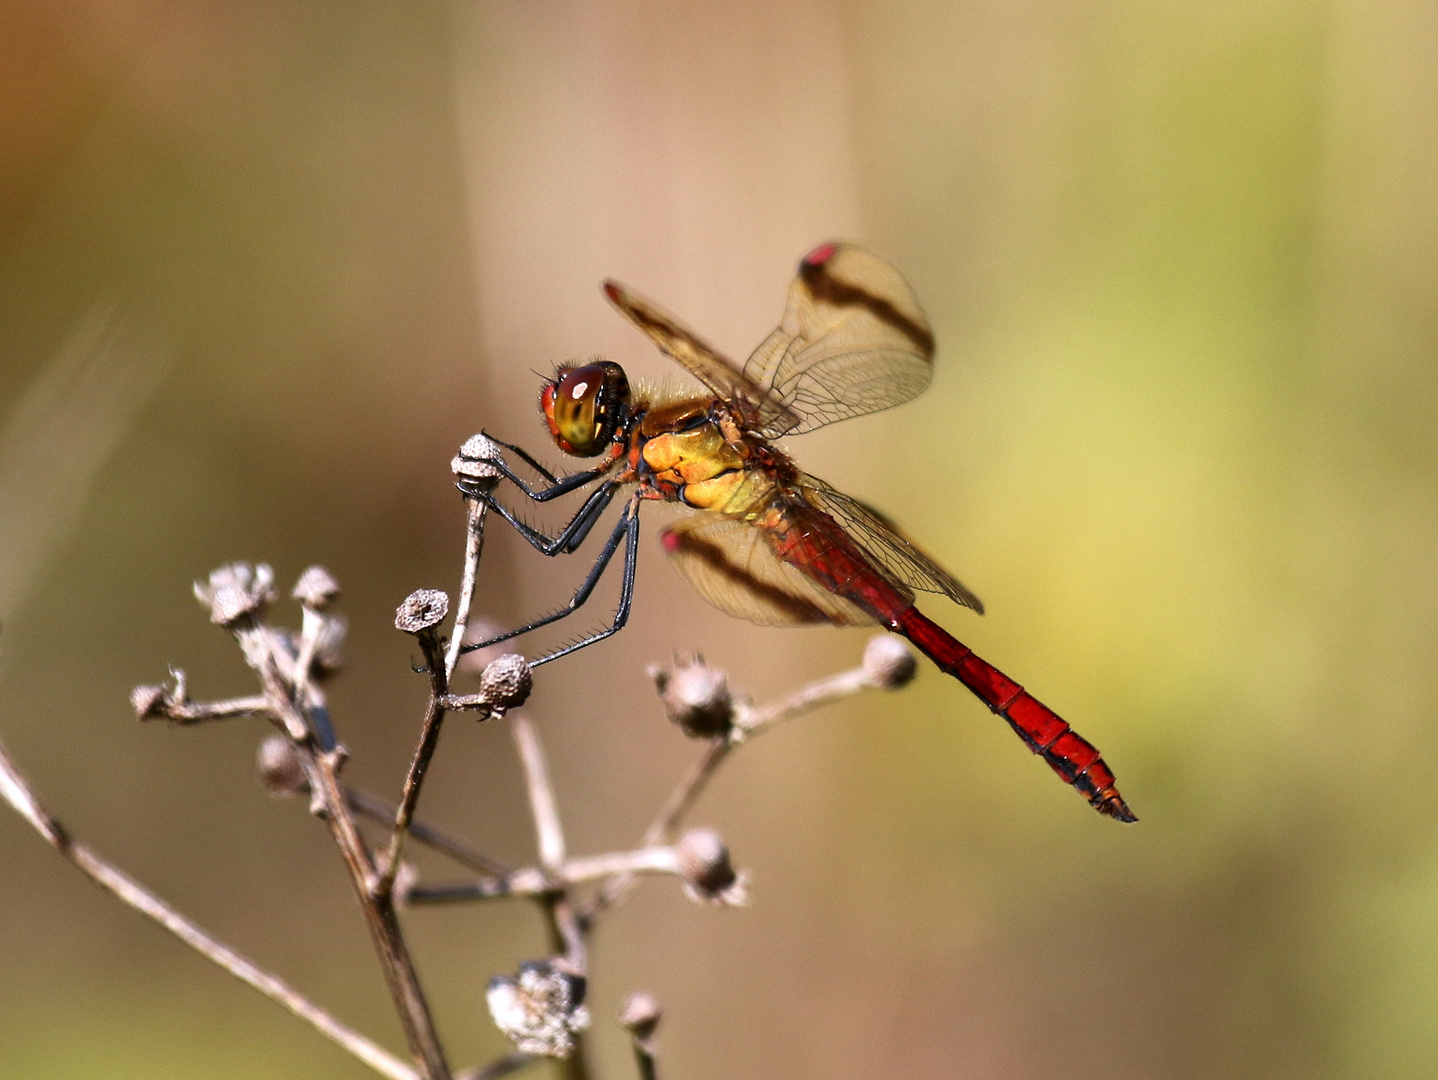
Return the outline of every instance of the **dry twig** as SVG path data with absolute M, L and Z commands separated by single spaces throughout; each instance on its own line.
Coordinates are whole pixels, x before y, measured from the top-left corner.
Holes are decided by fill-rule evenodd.
M 327 613 L 340 588 L 321 567 L 307 569 L 292 592 L 304 612 L 298 634 L 270 627 L 264 617 L 275 595 L 269 567 L 237 564 L 221 568 L 194 589 L 215 622 L 233 635 L 261 687 L 259 694 L 206 703 L 191 700 L 183 671 L 173 671 L 173 685 L 135 687 L 130 701 L 140 719 L 165 719 L 179 726 L 246 716 L 262 717 L 278 730 L 261 745 L 258 777 L 273 795 L 308 793 L 312 812 L 326 823 L 352 882 L 415 1065 L 409 1066 L 217 940 L 67 834 L 42 806 L 0 745 L 0 795 L 51 844 L 99 884 L 392 1080 L 496 1080 L 543 1056 L 565 1058 L 569 1080 L 588 1078 L 583 1042 L 588 939 L 603 912 L 623 899 L 643 874 L 677 877 L 694 900 L 719 906 L 745 902 L 746 876 L 735 871 L 721 836 L 704 828 L 677 835 L 684 820 L 728 757 L 746 741 L 810 709 L 872 688 L 895 689 L 913 677 L 913 657 L 892 637 L 871 641 L 862 666 L 814 682 L 775 703 L 756 708 L 729 695 L 726 677 L 696 659 L 654 676 L 671 719 L 705 744 L 703 752 L 657 812 L 636 849 L 570 857 L 547 758 L 533 720 L 519 709 L 532 688 L 531 665 L 518 655 L 502 655 L 485 666 L 477 693 L 455 695 L 450 688 L 475 591 L 487 504 L 482 495 L 498 476 L 495 445 L 476 435 L 451 465 L 467 486 L 466 542 L 459 600 L 447 644 L 440 634 L 449 599 L 435 590 L 418 590 L 398 609 L 396 627 L 413 635 L 424 657 L 428 691 L 418 740 L 396 804 L 345 785 L 339 777 L 348 753 L 333 732 L 322 682 L 336 668 L 344 620 Z M 398 919 L 397 907 L 523 896 L 536 904 L 548 926 L 553 956 L 520 964 L 516 974 L 492 978 L 488 994 L 491 1017 L 516 1044 L 514 1054 L 452 1074 Z M 415 816 L 446 712 L 468 710 L 482 720 L 509 716 L 536 836 L 537 864 L 511 869 L 487 857 L 466 839 Z M 484 876 L 458 884 L 419 883 L 401 858 L 410 835 Z M 657 1076 L 653 1039 L 659 1008 L 644 995 L 633 995 L 621 1021 L 630 1032 L 641 1080 Z M 389 827 L 383 853 L 377 858 L 357 826 L 359 817 Z

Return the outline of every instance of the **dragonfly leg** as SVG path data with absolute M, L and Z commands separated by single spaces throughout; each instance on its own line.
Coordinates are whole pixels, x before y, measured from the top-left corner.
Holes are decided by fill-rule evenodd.
M 619 485 L 610 480 L 589 494 L 584 503 L 556 535 L 550 536 L 532 527 L 520 519 L 509 509 L 486 493 L 477 493 L 473 497 L 481 499 L 494 509 L 533 547 L 547 557 L 571 553 L 581 545 L 614 497 Z
M 586 599 L 612 555 L 621 536 L 625 537 L 625 553 L 621 573 L 621 593 L 613 619 L 610 625 L 530 662 L 532 668 L 566 656 L 608 637 L 622 629 L 630 614 L 637 565 L 639 534 L 638 497 L 630 501 L 619 523 L 606 544 L 606 548 L 581 591 Z
M 521 448 L 491 438 L 492 442 L 514 452 L 544 478 L 548 486 L 536 488 L 517 475 L 503 459 L 498 457 L 484 459 L 485 463 L 493 467 L 530 499 L 537 502 L 546 502 L 582 487 L 601 477 L 607 470 L 609 465 L 572 474 L 558 479 Z M 485 490 L 468 481 L 460 481 L 456 485 L 464 495 L 475 498 L 485 498 Z
M 626 623 L 630 609 L 637 556 L 639 531 L 636 498 L 627 506 L 581 586 L 565 605 L 552 613 L 501 635 L 462 647 L 462 653 L 488 647 L 551 624 L 574 613 L 588 600 L 622 541 L 626 541 L 620 600 L 615 616 L 610 626 L 531 663 L 531 668 L 568 654 L 613 634 Z M 597 511 L 592 520 L 597 520 Z

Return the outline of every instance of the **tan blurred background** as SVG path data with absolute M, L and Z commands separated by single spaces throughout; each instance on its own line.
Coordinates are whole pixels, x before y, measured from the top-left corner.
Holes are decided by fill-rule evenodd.
M 886 509 L 985 598 L 989 615 L 928 609 L 1060 710 L 1105 751 L 1142 823 L 1123 828 L 1090 812 L 962 690 L 930 671 L 899 698 L 865 698 L 770 735 L 741 753 L 696 817 L 721 829 L 755 881 L 750 909 L 714 913 L 653 882 L 603 928 L 593 958 L 596 1060 L 610 1078 L 634 1075 L 614 1016 L 626 991 L 647 988 L 669 1007 L 661 1041 L 667 1077 L 1396 1078 L 1438 1075 L 1438 369 L 1437 12 L 1431 5 L 1289 2 L 558 3 L 12 3 L 0 9 L 0 733 L 50 805 L 76 832 L 222 936 L 394 1047 L 399 1037 L 336 855 L 300 805 L 272 802 L 252 783 L 253 723 L 180 730 L 135 724 L 125 695 L 180 664 L 200 697 L 248 691 L 238 654 L 189 597 L 189 581 L 227 559 L 269 560 L 287 585 L 306 564 L 323 561 L 345 585 L 351 661 L 332 698 L 356 779 L 397 792 L 424 693 L 391 611 L 413 587 L 456 588 L 463 524 L 446 462 L 481 425 L 552 458 L 532 406 L 537 377 L 558 360 L 603 352 L 652 377 L 666 366 L 598 296 L 603 275 L 629 280 L 741 358 L 774 324 L 797 256 L 828 237 L 861 240 L 903 268 L 931 315 L 941 348 L 934 387 L 910 406 L 793 441 L 807 468 Z M 0 814 L 0 1072 L 7 1077 L 359 1077 L 363 1067 L 88 884 L 8 812 Z M 627 846 L 696 749 L 665 723 L 643 666 L 697 648 L 760 698 L 856 660 L 862 632 L 758 630 L 706 609 L 659 559 L 650 523 L 631 628 L 543 676 L 533 700 L 578 852 Z M 481 1003 L 485 980 L 544 947 L 530 910 L 502 905 L 409 915 L 445 1038 L 459 1064 L 503 1051 Z M 453 720 L 422 809 L 514 860 L 531 850 L 512 749 L 502 727 Z M 579 578 L 495 532 L 482 605 L 506 621 L 544 608 Z

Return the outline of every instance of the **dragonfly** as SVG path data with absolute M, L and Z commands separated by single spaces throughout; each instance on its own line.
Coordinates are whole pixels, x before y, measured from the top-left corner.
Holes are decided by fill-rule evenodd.
M 877 510 L 801 470 L 776 441 L 904 403 L 924 390 L 932 378 L 935 343 L 929 323 L 905 277 L 884 260 L 852 244 L 827 243 L 806 254 L 789 289 L 782 322 L 740 367 L 672 316 L 625 285 L 607 279 L 602 290 L 614 306 L 705 388 L 702 392 L 636 392 L 619 363 L 604 359 L 560 365 L 541 387 L 539 406 L 556 447 L 569 456 L 597 460 L 593 467 L 558 478 L 519 446 L 492 440 L 533 469 L 543 483 L 527 481 L 501 455 L 487 461 L 520 492 L 538 504 L 588 488 L 583 504 L 553 536 L 528 524 L 493 495 L 495 488 L 461 481 L 461 491 L 490 505 L 538 551 L 551 557 L 576 552 L 619 492 L 629 493 L 620 515 L 581 586 L 562 608 L 500 636 L 466 646 L 465 651 L 486 647 L 561 620 L 583 606 L 621 546 L 624 550 L 618 606 L 610 624 L 531 662 L 535 667 L 602 640 L 623 628 L 631 609 L 638 549 L 640 505 L 649 500 L 679 504 L 691 512 L 663 528 L 659 539 L 672 564 L 706 601 L 732 615 L 763 625 L 878 625 L 902 637 L 974 694 L 1100 813 L 1124 822 L 1136 821 L 1098 750 L 1049 707 L 917 609 L 916 592 L 935 593 L 982 615 L 981 601 Z

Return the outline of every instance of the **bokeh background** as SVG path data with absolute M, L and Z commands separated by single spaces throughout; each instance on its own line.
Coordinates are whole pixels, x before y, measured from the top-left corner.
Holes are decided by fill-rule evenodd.
M 1438 199 L 1438 10 L 1402 0 L 765 2 L 212 2 L 9 2 L 0 22 L 0 732 L 51 807 L 74 831 L 220 935 L 398 1050 L 401 1043 L 336 855 L 301 805 L 269 800 L 251 780 L 256 725 L 138 726 L 125 695 L 183 665 L 198 697 L 249 690 L 235 648 L 189 597 L 190 581 L 228 559 L 269 560 L 284 582 L 320 561 L 346 586 L 350 665 L 331 693 L 355 780 L 397 792 L 425 690 L 391 612 L 414 587 L 456 588 L 464 524 L 446 466 L 455 446 L 482 426 L 545 451 L 534 386 L 556 360 L 605 353 L 654 378 L 666 365 L 597 293 L 603 275 L 632 282 L 740 358 L 774 325 L 797 256 L 829 237 L 860 240 L 903 268 L 931 315 L 941 348 L 934 386 L 912 405 L 793 441 L 806 468 L 885 508 L 985 598 L 987 617 L 929 605 L 939 619 L 1058 708 L 1105 751 L 1142 823 L 1123 828 L 1090 812 L 964 691 L 930 671 L 901 696 L 859 699 L 766 736 L 737 756 L 695 818 L 720 828 L 755 881 L 751 908 L 714 913 L 654 881 L 602 929 L 593 955 L 594 1058 L 607 1078 L 633 1075 L 615 1015 L 625 992 L 643 986 L 669 1008 L 661 1039 L 666 1076 L 1406 1078 L 1438 1075 Z M 0 1070 L 5 1077 L 359 1077 L 363 1067 L 91 886 L 7 811 L 0 814 Z M 696 749 L 666 723 L 642 672 L 647 662 L 698 649 L 758 699 L 856 661 L 864 633 L 750 628 L 706 609 L 662 563 L 648 526 L 630 629 L 543 676 L 533 699 L 577 852 L 628 846 Z M 503 1051 L 481 1002 L 486 979 L 544 950 L 539 924 L 524 905 L 414 912 L 408 917 L 447 1044 L 462 1065 Z M 532 847 L 508 733 L 453 719 L 421 810 L 517 861 Z M 573 587 L 581 567 L 550 563 L 493 530 L 481 606 L 501 621 L 537 611 Z

